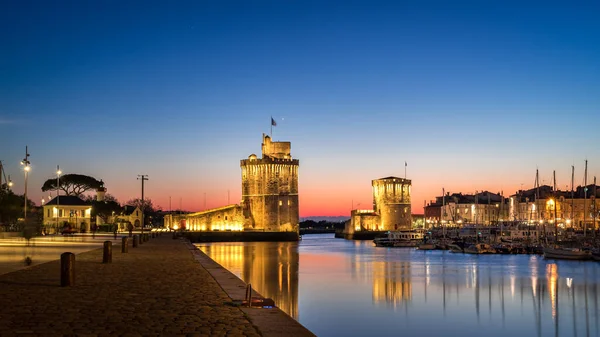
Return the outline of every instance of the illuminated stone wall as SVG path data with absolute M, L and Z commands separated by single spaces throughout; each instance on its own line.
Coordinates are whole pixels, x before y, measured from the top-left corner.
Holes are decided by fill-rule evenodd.
M 375 213 L 371 210 L 353 210 L 351 214 L 351 218 L 349 222 L 346 223 L 344 232 L 348 234 L 352 234 L 358 231 L 378 231 L 383 229 L 379 229 L 381 223 L 379 215 Z
M 372 181 L 374 211 L 380 215 L 380 230 L 394 230 L 411 229 L 411 201 L 410 197 L 411 189 L 411 180 L 394 177 L 386 177 L 388 178 L 377 179 Z
M 241 160 L 242 178 L 242 206 L 247 230 L 277 231 L 298 231 L 299 214 L 298 193 L 298 173 L 299 161 L 292 158 L 290 153 L 291 147 L 290 142 L 272 142 L 269 136 L 263 134 L 262 159 L 253 154 L 247 160 Z
M 244 229 L 244 219 L 242 207 L 239 205 L 232 205 L 195 213 L 176 215 L 166 215 L 164 219 L 165 226 L 172 229 L 178 229 L 185 225 L 185 229 L 192 231 L 240 231 Z

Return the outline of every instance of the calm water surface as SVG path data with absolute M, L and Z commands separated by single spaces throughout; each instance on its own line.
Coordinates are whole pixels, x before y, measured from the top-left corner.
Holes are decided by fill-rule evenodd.
M 305 235 L 300 243 L 279 243 L 267 242 L 198 244 L 200 248 L 216 261 L 248 283 L 264 296 L 274 299 L 277 306 L 319 336 L 390 336 L 394 335 L 453 336 L 599 336 L 599 290 L 600 262 L 560 261 L 548 260 L 536 255 L 476 255 L 456 254 L 444 251 L 420 251 L 408 248 L 375 248 L 371 241 L 351 241 L 333 238 L 333 234 L 325 235 Z

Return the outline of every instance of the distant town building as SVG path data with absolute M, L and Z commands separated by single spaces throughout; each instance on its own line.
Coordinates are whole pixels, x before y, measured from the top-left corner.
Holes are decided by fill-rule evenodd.
M 508 199 L 503 197 L 500 193 L 492 193 L 488 191 L 483 191 L 475 194 L 447 193 L 443 196 L 436 197 L 436 201 L 431 203 L 425 207 L 426 220 L 426 228 L 435 228 L 444 226 L 453 227 L 461 227 L 467 225 L 492 225 L 501 221 L 505 221 L 508 217 Z
M 600 203 L 598 199 L 600 191 L 595 185 L 581 186 L 576 187 L 573 191 L 554 190 L 552 186 L 544 185 L 538 188 L 534 188 L 527 190 L 521 190 L 510 196 L 509 215 L 509 220 L 545 225 L 552 225 L 556 222 L 557 226 L 561 228 L 572 228 L 576 230 L 591 230 L 598 227 L 598 220 L 600 217 Z
M 351 210 L 351 220 L 346 222 L 344 233 L 345 238 L 353 238 L 358 232 L 379 232 L 393 230 L 406 230 L 411 229 L 411 180 L 391 176 L 372 181 L 373 195 L 373 210 Z
M 191 231 L 251 231 L 274 232 L 298 232 L 299 214 L 298 178 L 299 160 L 291 158 L 291 142 L 273 142 L 270 136 L 263 134 L 262 151 L 262 158 L 258 158 L 255 154 L 251 154 L 247 159 L 241 160 L 240 164 L 242 172 L 242 200 L 240 204 L 227 205 L 222 207 L 189 214 L 169 214 L 164 217 L 165 226 L 173 229 L 184 228 Z

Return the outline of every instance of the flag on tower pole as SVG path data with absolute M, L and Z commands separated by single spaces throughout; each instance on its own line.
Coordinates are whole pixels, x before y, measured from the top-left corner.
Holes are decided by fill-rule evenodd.
M 276 126 L 277 124 L 275 120 L 274 120 L 272 116 L 271 117 L 271 139 L 272 137 L 272 132 L 273 126 Z

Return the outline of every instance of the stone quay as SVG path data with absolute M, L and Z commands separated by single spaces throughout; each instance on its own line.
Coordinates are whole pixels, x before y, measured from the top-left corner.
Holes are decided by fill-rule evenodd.
M 244 282 L 209 258 L 185 239 L 174 239 L 165 233 L 133 249 L 130 239 L 128 253 L 123 253 L 119 244 L 112 251 L 112 262 L 103 264 L 102 242 L 97 243 L 100 248 L 75 255 L 73 285 L 61 287 L 61 263 L 58 255 L 56 260 L 0 275 L 0 294 L 3 304 L 0 308 L 0 336 L 180 336 L 315 336 L 311 332 L 278 308 L 246 307 L 239 304 L 244 298 L 247 287 Z M 253 292 L 253 299 L 262 298 L 259 293 Z

